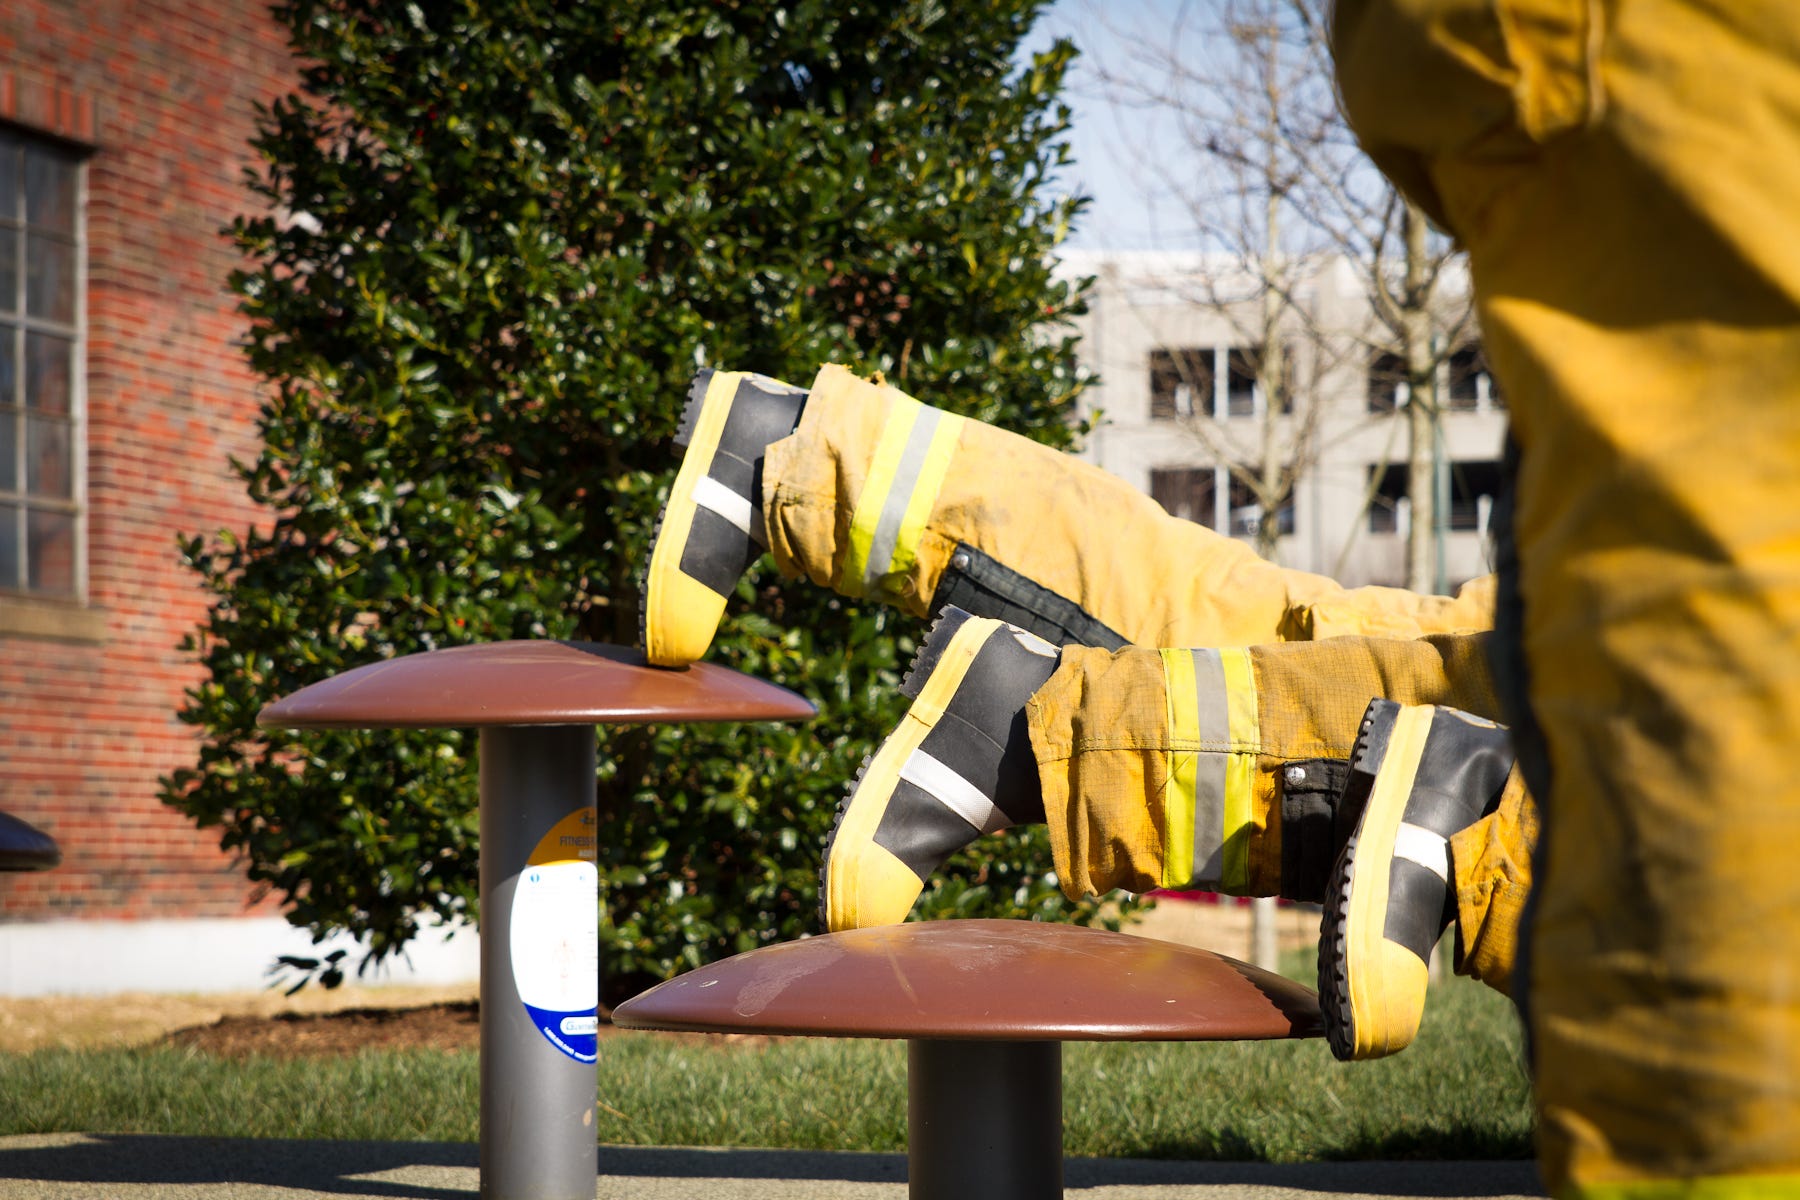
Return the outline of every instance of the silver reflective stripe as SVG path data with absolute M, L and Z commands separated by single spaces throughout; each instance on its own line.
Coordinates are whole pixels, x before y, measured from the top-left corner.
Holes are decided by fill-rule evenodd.
M 1196 880 L 1217 883 L 1223 878 L 1223 856 L 1227 754 L 1223 752 L 1230 739 L 1229 713 L 1222 659 L 1217 650 L 1201 649 L 1192 651 L 1196 689 L 1197 737 L 1202 744 L 1219 748 L 1198 753 L 1195 770 L 1193 828 L 1193 860 Z
M 918 786 L 983 833 L 992 833 L 1009 826 L 1012 822 L 981 790 L 950 767 L 921 749 L 914 749 L 899 773 L 899 777 Z
M 1005 627 L 1020 647 L 1028 652 L 1041 657 L 1052 658 L 1060 658 L 1060 650 L 1049 642 L 1025 629 L 1010 625 Z
M 883 507 L 872 538 L 863 581 L 865 594 L 870 594 L 882 576 L 891 570 L 899 533 L 939 423 L 945 415 L 941 410 L 920 405 L 883 503 Z
M 751 502 L 710 477 L 704 476 L 694 485 L 693 500 L 696 505 L 707 509 L 728 520 L 742 532 L 751 535 L 754 510 Z
M 1449 859 L 1446 839 L 1433 831 L 1402 821 L 1396 832 L 1393 857 L 1406 859 L 1430 870 L 1447 884 L 1449 879 Z

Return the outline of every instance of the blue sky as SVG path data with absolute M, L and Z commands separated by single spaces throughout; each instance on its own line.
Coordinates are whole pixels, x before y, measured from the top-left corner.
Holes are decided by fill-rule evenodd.
M 1166 32 L 1175 19 L 1178 0 L 1055 0 L 1036 28 L 1025 50 L 1041 49 L 1060 36 L 1069 37 L 1082 52 L 1067 84 L 1067 97 L 1076 115 L 1070 143 L 1076 162 L 1065 183 L 1094 199 L 1069 241 L 1071 248 L 1093 250 L 1168 248 L 1185 243 L 1182 218 L 1167 202 L 1157 203 L 1146 187 L 1147 172 L 1127 147 L 1147 144 L 1161 127 L 1167 134 L 1155 140 L 1176 156 L 1169 168 L 1180 171 L 1180 138 L 1172 132 L 1167 118 L 1114 104 L 1092 73 L 1097 62 L 1105 62 L 1117 69 L 1127 61 L 1134 30 L 1146 37 Z

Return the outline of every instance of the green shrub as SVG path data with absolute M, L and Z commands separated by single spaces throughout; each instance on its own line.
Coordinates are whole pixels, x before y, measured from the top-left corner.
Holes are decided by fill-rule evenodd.
M 1062 43 L 1016 68 L 1015 53 L 1044 0 L 968 4 L 820 1 L 798 3 L 295 0 L 277 7 L 303 68 L 299 90 L 261 114 L 257 212 L 231 229 L 248 262 L 232 281 L 250 321 L 249 363 L 269 384 L 259 457 L 239 470 L 267 522 L 182 542 L 214 605 L 190 644 L 207 671 L 181 715 L 203 734 L 196 763 L 164 780 L 165 797 L 246 858 L 251 878 L 279 893 L 295 925 L 364 936 L 376 963 L 434 924 L 473 917 L 477 901 L 471 733 L 264 733 L 253 718 L 272 699 L 375 658 L 481 640 L 577 637 L 630 645 L 637 634 L 637 572 L 677 456 L 669 442 L 697 362 L 746 367 L 805 383 L 824 360 L 877 372 L 928 401 L 1065 446 L 1079 377 L 1067 321 L 1082 295 L 1050 277 L 1051 252 L 1078 206 L 1050 191 L 1069 112 L 1056 97 L 1073 51 Z M 600 795 L 605 954 L 621 978 L 646 978 L 813 929 L 818 849 L 845 784 L 901 711 L 895 689 L 920 631 L 914 620 L 779 579 L 766 563 L 742 583 L 712 658 L 807 694 L 822 712 L 810 726 L 602 730 Z M 1042 830 L 969 852 L 921 911 L 992 915 L 1063 915 Z

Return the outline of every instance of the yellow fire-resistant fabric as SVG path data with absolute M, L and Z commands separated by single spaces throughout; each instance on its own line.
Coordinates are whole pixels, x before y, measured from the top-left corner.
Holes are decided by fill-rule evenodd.
M 1147 496 L 1091 464 L 980 422 L 966 421 L 960 428 L 925 521 L 908 531 L 914 543 L 897 547 L 894 574 L 882 584 L 883 597 L 923 616 L 956 543 L 968 543 L 1082 607 L 1135 644 L 1150 646 L 1225 646 L 1356 633 L 1406 637 L 1457 629 L 1485 629 L 1492 621 L 1492 583 L 1478 580 L 1455 597 L 1423 596 L 1393 588 L 1346 589 L 1326 577 L 1285 569 L 1260 559 L 1248 546 L 1170 515 Z M 865 381 L 838 365 L 819 370 L 795 433 L 767 448 L 762 504 L 777 568 L 852 595 L 844 581 L 859 510 L 905 502 L 889 488 L 891 470 L 874 471 L 884 437 L 892 448 L 916 419 L 912 399 L 891 386 Z M 881 497 L 865 503 L 871 480 Z
M 1491 719 L 1500 720 L 1500 707 L 1486 668 L 1488 636 L 1445 635 L 1405 642 L 1350 638 L 1303 646 L 1291 644 L 1261 648 L 1253 653 L 1259 694 L 1284 698 L 1279 705 L 1265 705 L 1261 722 L 1265 747 L 1281 758 L 1345 758 L 1351 753 L 1355 726 L 1345 727 L 1345 713 L 1362 711 L 1365 696 L 1376 695 L 1403 703 L 1444 705 Z M 1449 838 L 1462 951 L 1455 969 L 1509 994 L 1522 909 L 1531 885 L 1531 857 L 1538 837 L 1538 813 L 1515 769 L 1495 811 Z M 1276 803 L 1275 772 L 1258 773 L 1259 806 Z
M 847 550 L 839 576 L 838 590 L 853 596 L 886 593 L 893 597 L 906 594 L 923 529 L 957 445 L 965 419 L 921 404 L 888 388 L 890 405 L 862 488 L 851 516 Z
M 1251 895 L 1282 895 L 1279 807 L 1282 767 L 1293 760 L 1348 757 L 1369 699 L 1378 695 L 1405 704 L 1442 704 L 1492 718 L 1498 707 L 1485 666 L 1485 635 L 1440 635 L 1414 640 L 1345 637 L 1314 643 L 1281 643 L 1235 650 L 1245 672 L 1226 692 L 1255 702 L 1254 715 L 1240 707 L 1226 740 L 1199 738 L 1177 724 L 1194 706 L 1172 693 L 1194 686 L 1186 651 L 1065 649 L 1059 669 L 1027 708 L 1059 874 L 1069 895 L 1191 884 Z M 1458 964 L 1461 971 L 1503 989 L 1510 978 L 1519 907 L 1527 890 L 1537 819 L 1529 798 L 1515 780 L 1498 810 L 1451 839 L 1464 944 L 1485 951 Z M 1207 875 L 1189 845 L 1209 844 L 1207 830 L 1180 825 L 1169 812 L 1193 812 L 1196 824 L 1207 807 L 1192 800 L 1209 769 L 1226 783 L 1210 845 L 1237 834 L 1246 854 L 1240 870 Z M 1146 760 L 1157 755 L 1164 761 L 1153 771 Z M 1497 916 L 1503 929 L 1486 933 Z
M 1511 996 L 1522 914 L 1532 885 L 1532 855 L 1539 837 L 1539 815 L 1515 766 L 1494 813 L 1451 836 L 1450 852 L 1456 901 L 1459 912 L 1457 970 Z M 1480 914 L 1480 920 L 1463 921 L 1460 914 Z
M 1137 646 L 1219 649 L 1254 645 L 1223 699 L 1259 732 L 1240 737 L 1220 799 L 1217 829 L 1170 828 L 1168 696 L 1159 659 L 1069 653 L 1050 688 L 1052 719 L 1034 724 L 1057 869 L 1069 894 L 1190 883 L 1256 895 L 1280 894 L 1279 771 L 1292 758 L 1346 756 L 1369 699 L 1448 703 L 1492 716 L 1495 706 L 1479 641 L 1442 639 L 1421 650 L 1409 642 L 1424 635 L 1485 629 L 1492 621 L 1492 582 L 1476 580 L 1454 597 L 1427 597 L 1391 588 L 1346 589 L 1328 579 L 1271 565 L 1240 543 L 1175 517 L 1114 475 L 1006 431 L 968 420 L 945 463 L 929 514 L 893 558 L 906 567 L 881 577 L 884 597 L 922 616 L 956 545 L 964 542 L 1075 602 Z M 913 496 L 891 486 L 902 445 L 919 419 L 919 404 L 897 390 L 828 365 L 817 373 L 797 432 L 767 449 L 764 476 L 764 517 L 777 567 L 847 594 L 858 594 L 867 550 L 860 548 L 879 511 L 913 507 Z M 1231 848 L 1212 875 L 1198 874 L 1192 846 L 1199 842 Z M 1479 930 L 1486 909 L 1458 911 L 1466 930 Z M 1367 634 L 1355 650 L 1338 639 Z M 1224 844 L 1226 811 L 1236 838 Z
M 1335 30 L 1342 90 L 1353 125 L 1384 167 L 1433 207 L 1469 249 L 1486 345 L 1510 406 L 1520 457 L 1516 522 L 1523 655 L 1552 773 L 1535 891 L 1529 981 L 1542 1173 L 1556 1195 L 1584 1197 L 1800 1195 L 1800 818 L 1800 775 L 1787 766 L 1800 735 L 1800 18 L 1789 0 L 1339 0 Z
M 839 590 L 848 595 L 861 596 L 866 590 L 877 529 L 886 510 L 914 422 L 924 406 L 904 397 L 895 397 L 891 417 L 885 424 L 868 465 L 868 473 L 851 518 Z
M 1162 664 L 1167 736 L 1167 785 L 1149 802 L 1161 809 L 1164 847 L 1158 878 L 1163 887 L 1202 887 L 1241 895 L 1249 893 L 1251 848 L 1262 843 L 1269 810 L 1256 807 L 1254 790 L 1260 741 L 1256 699 L 1247 652 L 1241 648 L 1169 649 L 1158 650 Z
M 1163 649 L 1158 652 L 1162 661 L 1165 714 L 1171 748 L 1166 755 L 1167 782 L 1160 792 L 1160 803 L 1151 802 L 1161 813 L 1162 846 L 1156 867 L 1157 886 L 1180 888 L 1195 877 L 1197 856 L 1203 859 L 1194 843 L 1195 827 L 1207 827 L 1209 802 L 1215 798 L 1222 807 L 1223 777 L 1221 773 L 1217 798 L 1206 795 L 1199 777 L 1200 720 L 1194 656 L 1190 650 Z M 1172 748 L 1187 740 L 1193 745 L 1181 752 Z M 1067 804 L 1059 804 L 1058 811 L 1063 812 Z
M 1168 722 L 1163 658 L 1157 650 L 1135 647 L 1113 652 L 1095 648 L 1067 647 L 1052 681 L 1029 701 L 1027 711 L 1044 791 L 1044 804 L 1058 874 L 1064 891 L 1072 897 L 1113 890 L 1147 891 L 1164 884 L 1164 859 L 1173 842 L 1176 861 L 1192 864 L 1191 827 L 1169 828 L 1167 806 L 1159 801 L 1169 791 L 1172 742 Z
M 1259 847 L 1278 846 L 1278 836 L 1269 836 L 1269 828 L 1279 829 L 1278 807 L 1256 802 L 1257 759 L 1263 752 L 1263 732 L 1259 722 L 1259 704 L 1249 654 L 1244 648 L 1227 648 L 1219 650 L 1227 707 L 1230 750 L 1226 758 L 1223 823 L 1223 861 L 1219 888 L 1233 894 L 1253 894 L 1253 860 Z M 1279 879 L 1274 886 L 1279 892 Z
M 1499 707 L 1487 666 L 1488 634 L 1471 635 L 1445 634 L 1410 640 L 1349 637 L 1308 644 L 1292 643 L 1254 648 L 1251 654 L 1257 692 L 1277 700 L 1265 701 L 1260 710 L 1265 752 L 1276 746 L 1282 759 L 1348 758 L 1363 714 L 1372 698 L 1380 697 L 1404 704 L 1435 704 L 1455 708 L 1489 719 L 1497 719 Z

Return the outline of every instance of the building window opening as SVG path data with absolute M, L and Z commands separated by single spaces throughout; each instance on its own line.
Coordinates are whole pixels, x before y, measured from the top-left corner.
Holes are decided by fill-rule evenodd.
M 0 130 L 0 591 L 75 598 L 82 587 L 80 549 L 82 488 L 78 472 L 82 447 L 80 162 L 70 151 L 6 130 Z
M 1213 353 L 1210 348 L 1154 349 L 1149 356 L 1151 387 L 1151 415 L 1153 419 L 1178 419 L 1196 416 L 1210 417 L 1212 413 L 1213 373 Z
M 1501 463 L 1494 461 L 1452 463 L 1450 469 L 1450 503 L 1447 521 L 1448 529 L 1457 532 L 1487 532 L 1494 499 L 1500 490 L 1502 474 Z
M 1264 400 L 1258 379 L 1262 348 L 1193 347 L 1151 350 L 1148 361 L 1151 390 L 1151 415 L 1153 419 L 1212 418 L 1253 416 L 1261 413 Z M 1291 359 L 1284 359 L 1283 379 L 1279 385 L 1279 412 L 1292 412 Z
M 1408 525 L 1407 472 L 1405 464 L 1390 464 L 1370 468 L 1377 475 L 1371 497 L 1368 516 L 1368 530 L 1375 534 L 1394 534 L 1404 532 Z
M 1230 349 L 1226 356 L 1225 415 L 1236 417 L 1256 415 L 1259 410 L 1257 378 L 1262 350 L 1258 347 L 1249 349 L 1237 348 Z
M 1216 503 L 1217 495 L 1215 467 L 1198 467 L 1153 469 L 1151 473 L 1151 497 L 1173 516 L 1213 528 L 1217 521 Z
M 1406 364 L 1401 356 L 1391 353 L 1377 353 L 1370 361 L 1367 384 L 1367 410 L 1372 413 L 1392 413 L 1405 406 L 1409 393 Z
M 1258 535 L 1263 509 L 1252 486 L 1233 473 L 1229 480 L 1228 502 L 1230 523 L 1228 532 L 1237 537 L 1254 537 Z M 1289 536 L 1295 532 L 1295 508 L 1291 493 L 1278 510 L 1276 523 L 1278 535 Z
M 1501 463 L 1494 461 L 1451 462 L 1448 467 L 1449 501 L 1444 520 L 1444 527 L 1451 532 L 1488 533 L 1495 496 L 1499 493 L 1502 476 Z M 1368 530 L 1376 534 L 1404 534 L 1409 530 L 1411 509 L 1407 484 L 1407 466 L 1403 463 L 1371 467 L 1374 485 L 1368 515 Z
M 1483 348 L 1478 345 L 1469 345 L 1455 351 L 1449 357 L 1447 363 L 1447 408 L 1456 411 L 1471 411 L 1504 407 L 1504 401 L 1488 367 Z
M 1150 476 L 1151 497 L 1173 516 L 1240 537 L 1257 536 L 1262 509 L 1251 486 L 1222 466 L 1154 468 Z M 1278 512 L 1278 534 L 1285 536 L 1295 533 L 1295 507 L 1291 495 Z M 1222 513 L 1218 505 L 1222 495 L 1226 501 Z

